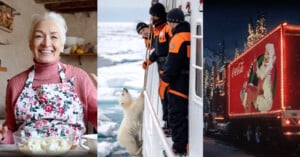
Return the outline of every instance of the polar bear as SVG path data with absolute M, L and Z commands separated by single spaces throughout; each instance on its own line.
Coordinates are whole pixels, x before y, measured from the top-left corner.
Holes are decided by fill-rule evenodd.
M 134 101 L 129 91 L 125 88 L 124 88 L 121 95 L 119 99 L 119 103 L 122 107 L 123 108 L 124 116 L 120 125 L 117 137 L 117 139 L 120 145 L 126 148 L 130 155 L 135 156 L 141 155 L 142 149 L 142 137 L 141 139 L 142 131 L 142 124 L 143 116 L 144 104 L 144 100 L 143 89 L 139 97 L 135 100 Z

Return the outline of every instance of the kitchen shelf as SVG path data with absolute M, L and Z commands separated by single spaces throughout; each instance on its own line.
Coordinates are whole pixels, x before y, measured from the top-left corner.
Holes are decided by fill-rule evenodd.
M 90 56 L 95 56 L 96 58 L 97 54 L 98 53 L 89 53 L 77 54 L 75 53 L 69 54 L 62 53 L 60 54 L 61 56 L 76 57 L 77 55 L 78 59 L 79 65 L 82 65 L 81 58 L 81 57 Z

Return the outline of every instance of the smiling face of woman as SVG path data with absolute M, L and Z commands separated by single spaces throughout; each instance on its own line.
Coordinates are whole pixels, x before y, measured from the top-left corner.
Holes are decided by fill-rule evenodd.
M 42 63 L 50 63 L 54 61 L 58 60 L 61 51 L 62 53 L 64 46 L 64 45 L 62 41 L 62 35 L 57 24 L 52 20 L 43 20 L 39 22 L 38 22 L 35 27 L 30 41 L 30 48 L 36 61 Z

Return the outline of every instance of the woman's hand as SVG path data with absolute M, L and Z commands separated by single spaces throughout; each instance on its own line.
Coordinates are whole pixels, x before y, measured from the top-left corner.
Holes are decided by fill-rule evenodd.
M 4 126 L 0 126 L 0 141 L 1 141 L 6 137 L 8 130 L 7 126 L 2 127 Z

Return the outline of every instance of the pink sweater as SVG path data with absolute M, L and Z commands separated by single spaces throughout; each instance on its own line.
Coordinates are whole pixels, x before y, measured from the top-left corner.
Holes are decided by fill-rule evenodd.
M 83 104 L 84 116 L 85 125 L 88 121 L 93 125 L 94 129 L 97 129 L 97 90 L 91 79 L 87 73 L 81 69 L 74 66 L 64 64 L 58 61 L 51 63 L 44 64 L 38 63 L 34 60 L 35 70 L 35 74 L 33 84 L 33 88 L 42 85 L 42 84 L 57 83 L 61 82 L 60 77 L 58 73 L 58 63 L 60 63 L 66 75 L 67 80 L 72 77 L 74 77 L 74 84 L 75 90 Z M 7 135 L 1 143 L 13 143 L 13 138 L 12 133 L 17 130 L 15 122 L 14 111 L 14 107 L 18 98 L 24 87 L 27 78 L 29 73 L 32 69 L 31 67 L 10 79 L 7 86 L 6 93 L 6 108 L 5 110 L 6 114 L 6 118 L 3 126 L 7 126 L 9 131 Z

